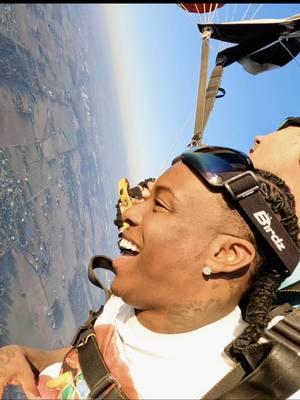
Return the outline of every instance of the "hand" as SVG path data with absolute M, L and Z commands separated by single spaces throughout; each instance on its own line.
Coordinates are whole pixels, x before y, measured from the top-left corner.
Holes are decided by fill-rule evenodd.
M 20 346 L 16 345 L 9 345 L 0 348 L 0 398 L 3 398 L 4 389 L 9 385 L 20 385 L 28 399 L 40 399 L 40 395 L 37 388 L 36 382 L 36 378 L 40 372 L 44 370 L 48 366 L 57 362 L 62 362 L 65 356 L 70 350 L 72 346 L 68 346 L 58 349 L 46 350 Z
M 20 346 L 16 345 L 8 345 L 0 348 L 0 397 L 2 400 L 4 389 L 9 385 L 21 385 L 22 388 L 25 394 L 28 399 L 36 399 L 40 397 L 35 381 L 35 377 L 33 372 L 29 361 L 26 357 L 25 349 Z

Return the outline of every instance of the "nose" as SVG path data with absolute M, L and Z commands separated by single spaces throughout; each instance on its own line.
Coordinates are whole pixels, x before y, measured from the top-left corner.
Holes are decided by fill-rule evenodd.
M 127 209 L 123 212 L 122 217 L 123 221 L 129 224 L 129 226 L 137 226 L 141 224 L 142 222 L 146 206 L 146 201 L 143 201 L 143 202 L 135 204 L 131 207 Z

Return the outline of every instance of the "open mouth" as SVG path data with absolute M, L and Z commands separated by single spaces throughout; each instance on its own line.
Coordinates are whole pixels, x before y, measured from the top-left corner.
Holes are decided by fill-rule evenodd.
M 120 248 L 121 255 L 131 256 L 135 256 L 139 254 L 140 252 L 140 251 L 137 246 L 128 240 L 127 240 L 124 238 L 123 238 L 118 242 L 119 250 Z

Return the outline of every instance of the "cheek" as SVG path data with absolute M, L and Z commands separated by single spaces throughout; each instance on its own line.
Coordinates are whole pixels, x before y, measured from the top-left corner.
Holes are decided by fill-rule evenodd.
M 146 263 L 151 263 L 151 271 L 154 273 L 164 270 L 164 268 L 175 268 L 179 265 L 182 269 L 182 266 L 190 263 L 194 253 L 197 253 L 195 239 L 195 230 L 191 223 L 186 225 L 178 225 L 178 223 L 172 223 L 171 219 L 169 220 L 163 220 L 161 217 L 159 222 L 152 221 L 148 224 L 144 239 L 145 246 L 143 250 L 143 256 Z

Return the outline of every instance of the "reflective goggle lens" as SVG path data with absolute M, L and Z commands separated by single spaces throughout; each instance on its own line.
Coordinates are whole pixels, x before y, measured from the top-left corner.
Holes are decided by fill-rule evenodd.
M 251 161 L 247 155 L 230 149 L 218 147 L 202 147 L 192 149 L 181 154 L 181 156 L 175 159 L 173 162 L 174 163 L 181 159 L 206 178 L 209 182 L 218 186 L 222 184 L 223 181 L 219 175 L 219 174 L 226 173 L 243 172 L 247 170 L 253 170 L 253 166 Z

